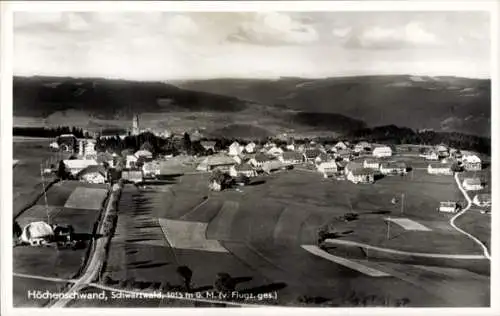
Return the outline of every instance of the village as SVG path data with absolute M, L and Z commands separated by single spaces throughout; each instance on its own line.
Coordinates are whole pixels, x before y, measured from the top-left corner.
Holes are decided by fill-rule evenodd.
M 201 223 L 165 219 L 171 207 L 182 206 L 181 213 L 204 217 L 224 214 L 225 207 L 242 209 L 245 199 L 258 202 L 260 194 L 268 195 L 262 201 L 261 211 L 281 212 L 274 203 L 278 201 L 286 209 L 298 203 L 307 203 L 311 215 L 319 211 L 321 220 L 313 225 L 316 245 L 301 245 L 306 251 L 321 257 L 330 256 L 330 246 L 346 247 L 338 237 L 340 233 L 353 231 L 352 240 L 369 240 L 368 244 L 403 250 L 416 249 L 428 251 L 430 245 L 415 245 L 416 233 L 427 232 L 428 237 L 438 234 L 432 242 L 437 248 L 453 244 L 452 249 L 472 251 L 472 245 L 453 235 L 439 235 L 444 222 L 452 221 L 463 211 L 470 209 L 484 217 L 491 213 L 491 181 L 483 168 L 489 166 L 477 153 L 444 145 L 394 145 L 344 140 L 328 143 L 313 140 L 283 139 L 219 141 L 192 137 L 188 134 L 144 136 L 152 133 L 148 129 L 139 129 L 139 120 L 136 115 L 128 135 L 102 136 L 97 133 L 94 138 L 78 138 L 71 134 L 62 134 L 50 143 L 47 148 L 52 154 L 40 168 L 41 176 L 57 181 L 43 191 L 35 206 L 24 211 L 14 219 L 14 244 L 22 273 L 34 254 L 49 252 L 52 246 L 60 250 L 73 249 L 72 260 L 63 265 L 68 276 L 75 276 L 74 257 L 90 260 L 79 280 L 97 280 L 106 284 L 121 280 L 108 266 L 116 260 L 116 240 L 144 234 L 129 226 L 127 212 L 136 212 L 138 207 L 126 202 L 138 194 L 164 200 L 153 204 L 153 210 L 159 214 L 162 232 L 158 239 L 165 239 L 173 248 L 205 250 L 209 253 L 228 252 L 220 243 L 228 237 L 209 237 L 210 225 L 217 225 L 216 230 L 229 228 L 231 224 L 215 224 L 211 222 L 204 228 L 187 228 Z M 303 198 L 299 191 L 294 198 L 285 190 L 297 180 L 310 187 Z M 421 188 L 427 184 L 435 197 L 442 196 L 441 200 L 423 196 L 421 200 L 411 187 Z M 337 263 L 373 277 L 377 275 L 355 264 L 331 259 Z M 153 144 L 169 140 L 175 145 L 167 145 L 169 152 L 159 152 Z M 456 183 L 465 195 L 446 189 L 441 195 L 442 185 Z M 324 195 L 337 190 L 337 200 L 328 207 Z M 137 150 L 125 149 L 115 145 L 128 140 Z M 66 290 L 78 290 L 88 283 L 76 284 Z M 61 307 L 69 302 L 63 300 L 49 303 Z M 347 204 L 338 200 L 344 190 Z M 206 229 L 207 237 L 193 229 Z M 400 214 L 387 217 L 396 208 Z M 342 214 L 330 219 L 329 212 Z M 366 215 L 372 213 L 383 217 L 371 218 Z M 196 234 L 186 236 L 183 228 Z M 295 214 L 288 219 L 292 228 Z M 216 203 L 205 211 L 203 205 Z M 147 259 L 155 261 L 160 252 Z M 91 257 L 87 258 L 87 249 L 92 249 Z M 285 238 L 297 238 L 295 233 Z

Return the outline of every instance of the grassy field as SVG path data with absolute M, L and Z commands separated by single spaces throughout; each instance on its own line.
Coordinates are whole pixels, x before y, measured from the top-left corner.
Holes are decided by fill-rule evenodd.
M 339 215 L 353 211 L 360 214 L 358 221 L 337 223 L 338 230 L 346 234 L 343 238 L 368 241 L 395 248 L 433 252 L 454 250 L 475 252 L 474 245 L 469 245 L 452 231 L 447 223 L 449 216 L 438 213 L 434 208 L 442 198 L 459 199 L 460 195 L 451 177 L 430 177 L 423 171 L 416 171 L 412 178 L 391 177 L 383 179 L 374 185 L 364 186 L 324 179 L 319 174 L 297 171 L 279 173 L 256 179 L 254 185 L 243 187 L 238 191 L 208 192 L 206 174 L 180 176 L 165 186 L 142 191 L 128 186 L 122 195 L 117 232 L 110 248 L 107 271 L 113 280 L 120 282 L 129 279 L 152 282 L 180 282 L 175 268 L 186 264 L 193 272 L 194 287 L 210 289 L 218 272 L 228 272 L 231 276 L 247 281 L 237 284 L 237 289 L 253 292 L 278 291 L 280 305 L 297 305 L 301 295 L 325 299 L 334 305 L 347 306 L 349 295 L 365 297 L 373 295 L 393 299 L 410 298 L 410 306 L 462 306 L 462 300 L 438 295 L 443 285 L 407 277 L 401 272 L 407 263 L 391 262 L 391 258 L 378 258 L 371 263 L 391 265 L 385 268 L 391 277 L 373 278 L 310 254 L 299 247 L 303 244 L 316 244 L 318 227 L 336 220 Z M 158 219 L 177 220 L 208 224 L 193 226 L 206 228 L 205 237 L 209 240 L 217 240 L 228 252 L 215 252 L 190 249 L 187 243 L 180 249 L 171 247 L 157 223 Z M 392 196 L 402 193 L 406 195 L 404 216 L 430 228 L 432 232 L 399 231 L 395 223 L 392 238 L 385 242 L 385 218 L 392 213 L 401 218 L 400 209 L 390 203 Z M 483 296 L 485 283 L 475 280 L 458 279 L 453 282 L 464 284 L 473 282 Z M 483 297 L 471 295 L 469 301 L 472 307 L 488 304 Z M 466 273 L 467 265 L 454 268 Z M 417 261 L 412 264 L 427 264 Z
M 75 181 L 64 181 L 56 184 L 49 189 L 47 193 L 50 224 L 72 225 L 77 238 L 82 241 L 82 246 L 75 249 L 59 249 L 54 246 L 41 247 L 19 246 L 13 248 L 13 262 L 14 272 L 27 274 L 40 275 L 49 277 L 70 278 L 76 277 L 79 273 L 85 262 L 88 252 L 88 247 L 94 234 L 96 225 L 99 219 L 100 214 L 100 210 L 96 209 L 68 208 L 64 207 L 68 198 L 76 189 L 80 188 L 104 190 L 106 186 L 101 185 L 85 184 Z M 17 219 L 18 222 L 22 228 L 29 223 L 35 221 L 48 221 L 47 216 L 47 210 L 45 206 L 45 200 L 41 198 L 36 205 L 22 213 Z M 100 199 L 105 198 L 101 193 Z
M 13 141 L 13 159 L 18 161 L 13 170 L 13 216 L 16 216 L 39 196 L 43 191 L 42 181 L 40 173 L 40 164 L 47 163 L 51 158 L 55 159 L 58 155 L 49 149 L 50 139 L 45 140 Z M 54 179 L 48 175 L 45 179 L 47 184 Z M 66 156 L 60 156 L 63 158 Z
M 47 291 L 54 293 L 62 292 L 64 289 L 67 283 L 47 281 L 38 279 L 27 278 L 14 276 L 13 279 L 13 306 L 22 308 L 29 307 L 43 307 L 50 301 L 46 299 L 37 299 L 28 296 L 28 291 L 35 291 L 37 290 L 42 292 Z

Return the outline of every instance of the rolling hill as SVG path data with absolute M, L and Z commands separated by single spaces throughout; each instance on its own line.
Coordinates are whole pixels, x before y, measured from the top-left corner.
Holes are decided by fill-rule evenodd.
M 324 113 L 335 113 L 363 121 L 372 126 L 396 124 L 416 129 L 433 129 L 437 131 L 455 132 L 484 136 L 491 136 L 491 113 L 490 80 L 485 80 L 451 77 L 429 77 L 402 75 L 386 76 L 341 77 L 320 79 L 283 78 L 276 80 L 244 79 L 224 79 L 181 81 L 169 82 L 181 88 L 223 95 L 268 105 L 272 105 L 278 109 L 290 109 L 303 112 Z M 310 117 L 313 121 L 322 117 L 317 115 Z
M 130 120 L 133 114 L 141 113 L 141 127 L 168 129 L 177 132 L 201 130 L 208 135 L 223 135 L 227 137 L 262 137 L 283 133 L 296 134 L 328 132 L 334 135 L 355 130 L 367 126 L 363 121 L 339 114 L 329 113 L 318 114 L 313 111 L 300 111 L 289 108 L 281 108 L 263 103 L 242 100 L 234 96 L 221 95 L 211 92 L 195 91 L 160 82 L 143 82 L 89 78 L 38 77 L 13 77 L 13 103 L 14 122 L 16 126 L 47 126 L 68 125 L 97 130 L 101 128 L 124 128 L 130 126 Z

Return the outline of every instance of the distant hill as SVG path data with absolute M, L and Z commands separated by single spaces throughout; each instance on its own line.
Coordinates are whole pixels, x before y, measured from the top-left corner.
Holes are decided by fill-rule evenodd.
M 13 88 L 14 116 L 31 117 L 47 117 L 56 112 L 70 110 L 79 110 L 98 118 L 131 117 L 132 113 L 148 112 L 191 111 L 233 112 L 241 111 L 246 108 L 246 104 L 235 97 L 222 96 L 204 92 L 187 91 L 174 86 L 159 82 L 136 82 L 121 80 L 92 79 L 49 77 L 14 77 Z
M 132 114 L 141 113 L 141 126 L 179 131 L 201 129 L 208 135 L 215 135 L 244 138 L 258 136 L 259 138 L 282 133 L 311 134 L 318 132 L 336 134 L 348 132 L 367 126 L 363 121 L 336 113 L 318 114 L 311 110 L 298 111 L 285 106 L 281 108 L 263 103 L 243 100 L 235 96 L 220 95 L 213 92 L 195 91 L 160 82 L 142 82 L 93 78 L 39 77 L 13 77 L 13 109 L 16 126 L 49 126 L 68 125 L 97 130 L 109 128 L 130 128 Z
M 182 88 L 213 93 L 274 106 L 280 109 L 291 109 L 299 111 L 319 113 L 336 113 L 364 121 L 370 126 L 397 124 L 415 129 L 431 129 L 449 132 L 454 131 L 483 136 L 490 136 L 491 117 L 490 80 L 485 80 L 451 77 L 437 77 L 397 75 L 393 76 L 376 76 L 344 77 L 319 79 L 283 78 L 276 80 L 241 79 L 222 79 L 169 82 Z M 311 117 L 314 121 L 321 116 Z

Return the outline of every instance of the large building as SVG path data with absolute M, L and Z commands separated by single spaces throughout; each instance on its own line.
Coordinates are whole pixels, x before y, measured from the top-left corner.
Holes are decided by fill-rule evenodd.
M 482 164 L 481 160 L 477 155 L 469 154 L 470 155 L 465 155 L 462 157 L 462 161 L 464 169 L 468 171 L 474 171 L 481 170 L 482 168 Z
M 483 186 L 480 179 L 478 178 L 465 178 L 463 182 L 463 188 L 468 191 L 475 191 L 480 190 L 484 187 Z
M 453 173 L 452 169 L 452 165 L 448 163 L 433 163 L 429 164 L 427 169 L 429 174 L 440 175 L 452 175 Z
M 388 146 L 381 146 L 374 148 L 372 153 L 374 157 L 388 157 L 392 156 L 392 149 Z
M 375 178 L 375 174 L 374 170 L 365 168 L 355 168 L 357 169 L 350 170 L 347 174 L 347 180 L 357 184 L 358 183 L 372 183 L 375 181 L 374 176 Z

